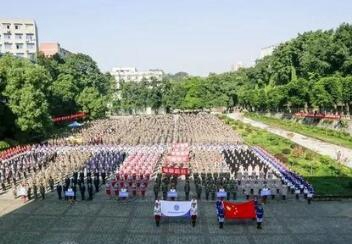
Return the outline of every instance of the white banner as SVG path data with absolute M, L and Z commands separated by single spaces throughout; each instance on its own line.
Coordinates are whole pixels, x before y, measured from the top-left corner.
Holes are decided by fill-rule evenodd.
M 163 216 L 173 217 L 188 216 L 191 208 L 191 201 L 162 201 L 164 200 L 160 201 L 161 205 L 161 212 Z

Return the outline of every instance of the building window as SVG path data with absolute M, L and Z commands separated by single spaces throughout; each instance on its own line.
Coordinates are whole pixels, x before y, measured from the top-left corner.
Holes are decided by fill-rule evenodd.
M 23 44 L 19 43 L 16 44 L 16 49 L 18 50 L 23 48 Z
M 3 23 L 2 25 L 4 29 L 5 29 L 9 30 L 10 28 L 10 24 L 8 23 Z
M 15 28 L 16 30 L 20 30 L 22 25 L 20 24 L 15 24 Z
M 16 56 L 19 57 L 24 57 L 24 53 L 16 53 Z
M 35 58 L 35 54 L 33 53 L 29 53 L 28 56 L 31 60 L 34 60 Z
M 34 49 L 34 46 L 36 46 L 32 43 L 27 43 L 27 48 L 30 49 Z
M 12 44 L 10 43 L 5 43 L 4 45 L 5 49 L 11 49 L 12 48 Z
M 18 40 L 22 40 L 22 36 L 24 35 L 21 34 L 15 34 L 15 39 Z
M 33 39 L 34 35 L 32 34 L 26 34 L 26 40 L 28 41 L 32 41 L 34 38 Z
M 33 28 L 33 24 L 25 24 L 26 29 L 28 29 Z
M 11 39 L 11 34 L 4 34 L 4 39 L 7 40 Z

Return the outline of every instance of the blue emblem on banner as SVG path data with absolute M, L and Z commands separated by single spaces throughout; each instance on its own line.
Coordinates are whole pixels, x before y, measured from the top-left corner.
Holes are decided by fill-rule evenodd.
M 179 205 L 174 205 L 174 210 L 177 211 L 181 208 L 180 207 Z

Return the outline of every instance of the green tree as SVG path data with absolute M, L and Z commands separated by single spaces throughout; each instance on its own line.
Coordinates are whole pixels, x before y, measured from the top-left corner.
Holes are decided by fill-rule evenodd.
M 77 103 L 81 106 L 83 111 L 89 114 L 91 118 L 96 119 L 94 118 L 104 117 L 107 110 L 106 103 L 104 96 L 102 96 L 96 88 L 92 87 L 86 87 L 80 94 L 77 99 Z

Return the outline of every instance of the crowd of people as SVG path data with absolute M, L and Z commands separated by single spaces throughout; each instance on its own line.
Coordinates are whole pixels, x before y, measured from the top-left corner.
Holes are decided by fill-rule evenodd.
M 128 116 L 94 121 L 70 135 L 70 140 L 64 137 L 51 139 L 45 144 L 19 147 L 0 153 L 0 176 L 1 190 L 5 192 L 11 189 L 15 197 L 19 196 L 25 201 L 40 198 L 45 199 L 45 194 L 50 191 L 56 192 L 59 200 L 63 199 L 71 201 L 79 200 L 92 200 L 95 193 L 100 191 L 103 185 L 106 194 L 111 198 L 144 197 L 150 181 L 154 180 L 153 189 L 155 200 L 193 199 L 194 204 L 193 214 L 197 215 L 197 201 L 226 199 L 235 200 L 241 198 L 260 200 L 264 203 L 272 198 L 286 199 L 289 194 L 294 194 L 298 200 L 302 195 L 310 202 L 314 193 L 313 187 L 298 175 L 292 172 L 280 162 L 259 148 L 252 148 L 241 143 L 241 139 L 232 128 L 224 124 L 215 116 L 203 113 L 195 114 L 162 115 L 150 116 Z M 220 228 L 222 216 L 220 204 L 217 208 Z M 156 201 L 155 210 L 158 216 L 160 206 Z M 156 216 L 157 226 L 161 222 Z M 191 220 L 194 227 L 196 217 Z M 181 188 L 184 194 L 177 194 Z

